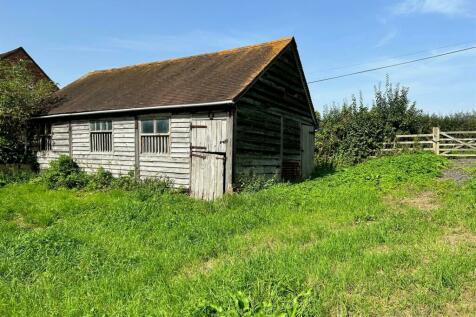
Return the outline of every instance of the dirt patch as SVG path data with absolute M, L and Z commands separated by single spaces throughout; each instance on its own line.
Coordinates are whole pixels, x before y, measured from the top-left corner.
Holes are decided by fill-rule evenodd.
M 465 169 L 476 167 L 476 159 L 457 159 L 452 161 L 452 165 L 450 168 L 443 171 L 441 179 L 446 180 L 453 180 L 457 182 L 457 183 L 461 183 L 469 179 L 471 176 L 469 172 Z

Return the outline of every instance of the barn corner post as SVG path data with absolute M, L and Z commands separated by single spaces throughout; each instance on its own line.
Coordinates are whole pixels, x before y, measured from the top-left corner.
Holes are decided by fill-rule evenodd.
M 440 128 L 438 127 L 433 127 L 432 133 L 433 135 L 433 152 L 437 155 L 441 154 L 440 153 Z
M 233 186 L 234 164 L 235 147 L 234 136 L 234 131 L 236 124 L 236 109 L 234 106 L 228 111 L 227 126 L 226 124 L 227 134 L 226 142 L 225 165 L 225 192 L 233 192 Z

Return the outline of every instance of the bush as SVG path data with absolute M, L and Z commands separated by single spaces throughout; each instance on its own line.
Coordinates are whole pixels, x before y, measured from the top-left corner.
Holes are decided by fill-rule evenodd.
M 422 111 L 417 109 L 414 102 L 410 101 L 408 97 L 408 88 L 397 86 L 393 87 L 388 78 L 384 89 L 376 88 L 372 107 L 365 106 L 361 96 L 359 102 L 353 95 L 351 104 L 345 104 L 341 108 L 335 107 L 325 111 L 319 123 L 320 128 L 316 135 L 316 156 L 319 163 L 330 163 L 334 165 L 351 165 L 362 161 L 368 158 L 379 154 L 384 142 L 391 142 L 397 133 L 421 133 L 426 128 Z
M 169 179 L 165 178 L 149 178 L 142 180 L 137 180 L 136 185 L 134 190 L 137 194 L 140 200 L 146 200 L 158 194 L 162 194 L 173 191 L 172 189 L 173 183 Z
M 89 179 L 85 172 L 81 171 L 77 163 L 72 160 L 69 156 L 64 155 L 60 155 L 58 159 L 51 161 L 49 167 L 42 175 L 42 179 L 46 184 L 48 188 L 53 189 L 64 187 L 65 188 L 83 188 L 88 185 Z
M 37 175 L 29 166 L 15 165 L 10 166 L 6 165 L 2 165 L 4 166 L 0 166 L 0 187 L 4 186 L 10 183 L 17 183 L 24 182 L 28 181 Z
M 32 132 L 36 129 L 32 129 L 31 118 L 43 112 L 46 108 L 48 104 L 54 102 L 56 97 L 53 94 L 56 89 L 55 85 L 48 80 L 44 79 L 39 80 L 33 74 L 31 70 L 31 62 L 22 60 L 12 63 L 6 60 L 0 60 L 0 164 L 19 163 L 32 163 L 36 162 L 36 157 L 33 150 L 30 146 L 30 142 L 33 138 Z
M 272 177 L 260 176 L 251 173 L 249 174 L 243 174 L 238 177 L 237 188 L 239 191 L 248 192 L 256 192 L 270 187 L 273 185 L 277 184 L 279 180 L 277 175 Z
M 409 88 L 397 86 L 393 87 L 387 78 L 385 88 L 376 87 L 373 103 L 370 107 L 365 105 L 361 96 L 360 100 L 353 96 L 350 104 L 345 103 L 340 107 L 334 107 L 325 110 L 322 116 L 318 113 L 319 123 L 319 128 L 315 139 L 317 164 L 329 164 L 334 166 L 345 165 L 351 165 L 363 161 L 369 157 L 379 155 L 384 142 L 392 142 L 396 134 L 410 134 L 431 133 L 432 127 L 440 127 L 441 131 L 468 130 L 476 130 L 476 112 L 458 113 L 447 115 L 424 114 L 408 97 Z
M 65 188 L 75 188 L 80 189 L 85 188 L 89 190 L 100 190 L 117 189 L 129 191 L 136 191 L 142 200 L 157 194 L 162 194 L 168 191 L 171 191 L 173 183 L 169 179 L 161 178 L 150 178 L 143 180 L 136 179 L 133 170 L 127 175 L 116 178 L 108 171 L 101 167 L 94 174 L 88 174 L 82 171 L 76 162 L 66 155 L 61 155 L 58 159 L 51 162 L 49 168 L 41 175 L 41 179 L 50 189 Z
M 95 190 L 102 190 L 106 189 L 111 188 L 114 180 L 114 178 L 111 172 L 110 171 L 106 171 L 103 167 L 100 167 L 94 174 L 90 175 L 89 176 L 88 189 Z

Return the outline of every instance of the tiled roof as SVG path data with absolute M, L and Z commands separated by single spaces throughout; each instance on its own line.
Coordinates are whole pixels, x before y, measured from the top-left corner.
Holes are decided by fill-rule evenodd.
M 211 103 L 233 99 L 240 95 L 253 81 L 293 40 L 291 37 L 265 43 L 211 53 L 187 57 L 91 72 L 58 91 L 61 101 L 51 109 L 47 115 L 80 113 L 97 111 L 131 109 L 177 105 Z

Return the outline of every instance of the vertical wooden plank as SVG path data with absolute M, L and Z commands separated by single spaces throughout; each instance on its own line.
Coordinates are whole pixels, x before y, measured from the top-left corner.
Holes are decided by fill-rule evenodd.
M 225 192 L 233 192 L 233 147 L 234 142 L 233 137 L 234 137 L 233 133 L 234 127 L 234 118 L 235 116 L 234 111 L 230 111 L 227 119 L 225 125 L 225 137 L 226 141 L 225 146 L 225 172 L 224 170 L 225 176 Z
M 280 172 L 279 170 L 280 175 L 280 179 L 282 179 L 283 162 L 284 158 L 283 159 L 284 147 L 284 119 L 282 115 L 280 117 L 280 160 Z
M 73 151 L 72 146 L 73 148 L 72 137 L 72 124 L 70 120 L 68 124 L 69 141 L 69 154 L 70 158 L 73 158 Z
M 135 177 L 136 179 L 140 179 L 140 168 L 139 151 L 140 151 L 139 144 L 140 146 L 139 139 L 139 124 L 137 116 L 135 116 L 134 119 L 134 154 L 135 158 L 134 169 Z

